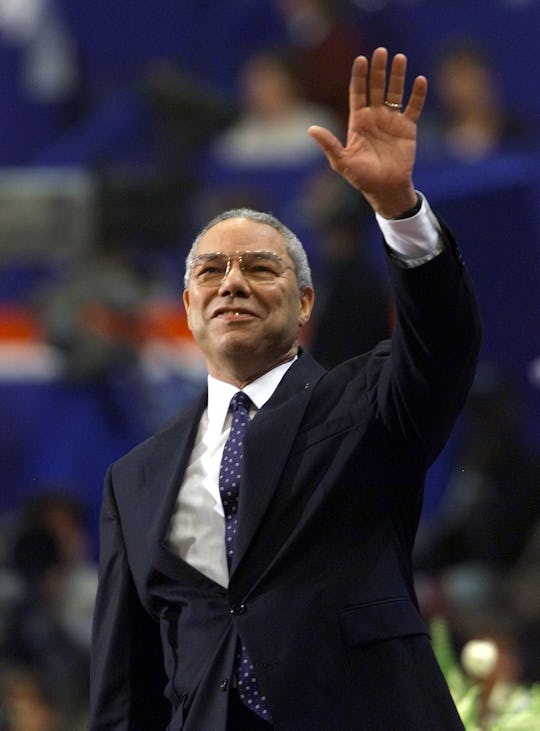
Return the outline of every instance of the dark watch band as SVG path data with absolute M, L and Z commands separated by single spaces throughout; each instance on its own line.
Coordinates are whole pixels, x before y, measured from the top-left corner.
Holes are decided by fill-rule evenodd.
M 419 212 L 422 205 L 422 200 L 421 196 L 417 194 L 417 200 L 415 205 L 398 216 L 390 220 L 400 220 L 412 217 Z

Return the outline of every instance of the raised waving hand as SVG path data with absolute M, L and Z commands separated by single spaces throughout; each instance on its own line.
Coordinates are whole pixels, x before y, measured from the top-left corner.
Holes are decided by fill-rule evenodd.
M 423 109 L 427 91 L 427 79 L 423 76 L 417 76 L 414 80 L 408 102 L 404 104 L 404 99 L 407 59 L 404 54 L 395 54 L 388 72 L 388 51 L 384 48 L 377 48 L 374 52 L 370 63 L 366 57 L 360 56 L 354 60 L 349 90 L 349 119 L 346 144 L 342 144 L 329 130 L 318 126 L 311 126 L 308 131 L 324 152 L 332 169 L 339 173 L 354 187 L 362 192 L 375 211 L 387 218 L 395 218 L 416 204 L 416 196 L 412 180 L 412 173 L 416 155 L 417 124 Z

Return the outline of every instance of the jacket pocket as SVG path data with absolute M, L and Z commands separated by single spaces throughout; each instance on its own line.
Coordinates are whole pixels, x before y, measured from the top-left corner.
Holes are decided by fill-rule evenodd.
M 394 598 L 346 607 L 340 612 L 340 623 L 344 642 L 351 647 L 358 645 L 367 644 L 389 639 L 417 635 L 429 635 L 428 630 L 416 607 L 409 598 Z

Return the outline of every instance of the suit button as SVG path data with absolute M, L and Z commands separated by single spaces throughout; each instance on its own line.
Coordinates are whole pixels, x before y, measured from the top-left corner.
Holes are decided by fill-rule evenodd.
M 238 615 L 242 614 L 246 611 L 246 607 L 245 604 L 236 604 L 231 606 L 230 610 L 230 614 L 233 615 Z
M 226 679 L 220 683 L 220 689 L 225 692 L 228 689 L 229 685 L 229 681 Z

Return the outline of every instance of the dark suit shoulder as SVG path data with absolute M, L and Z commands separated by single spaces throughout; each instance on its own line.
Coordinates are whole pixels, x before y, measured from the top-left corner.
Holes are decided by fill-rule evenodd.
M 346 415 L 354 421 L 360 413 L 363 421 L 376 413 L 376 404 L 372 393 L 374 389 L 381 371 L 391 351 L 391 341 L 385 340 L 379 343 L 370 351 L 346 360 L 326 371 L 318 371 L 318 377 L 312 385 L 312 396 L 308 405 L 302 429 L 310 429 L 315 425 L 341 418 Z M 311 358 L 307 353 L 302 358 Z

